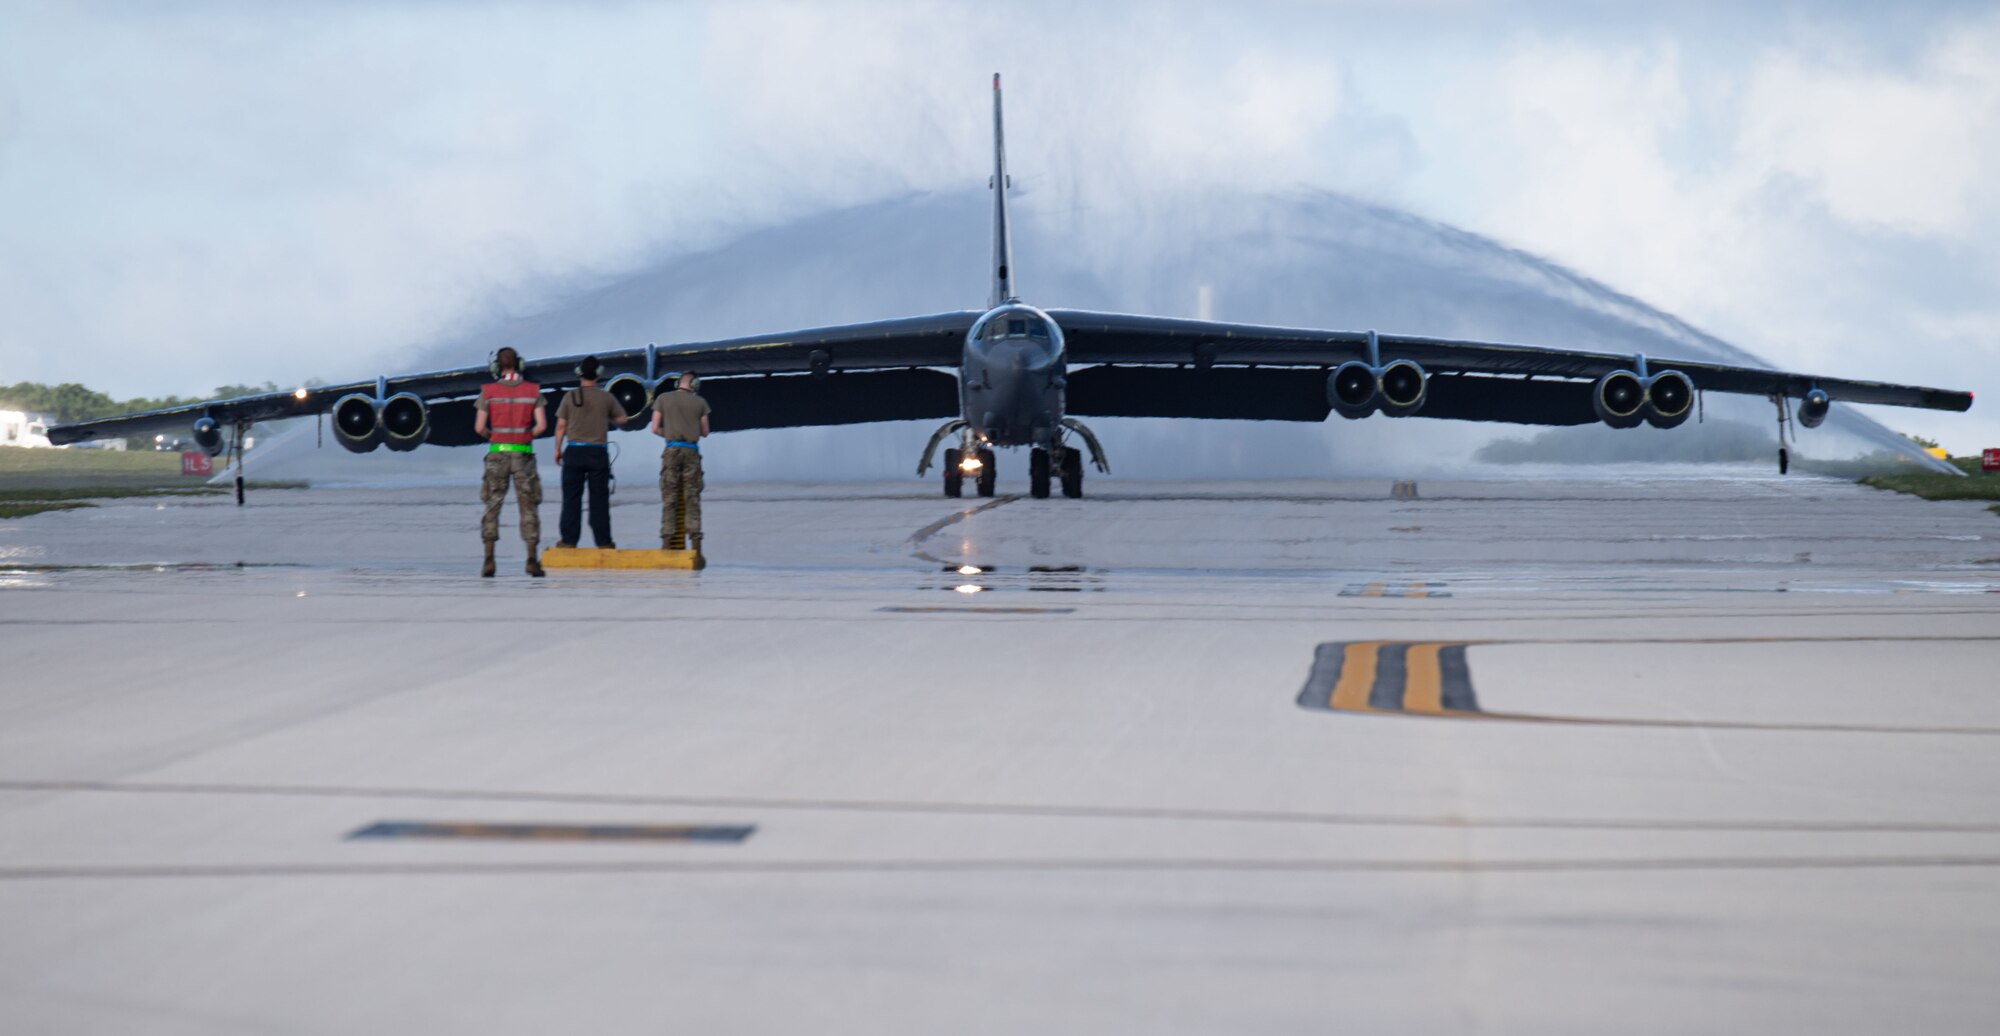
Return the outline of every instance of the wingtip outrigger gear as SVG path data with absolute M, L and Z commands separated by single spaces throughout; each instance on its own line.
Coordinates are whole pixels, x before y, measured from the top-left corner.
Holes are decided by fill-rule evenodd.
M 244 473 L 244 442 L 248 426 L 244 421 L 235 421 L 232 426 L 233 430 L 230 449 L 235 470 L 234 483 L 236 502 L 239 507 L 245 506 L 246 488 Z
M 1778 462 L 1779 474 L 1784 475 L 1789 473 L 1789 451 L 1787 445 L 1787 432 L 1790 421 L 1790 414 L 1787 404 L 1789 399 L 1780 391 L 1769 396 L 1777 409 L 1778 435 L 1779 439 Z

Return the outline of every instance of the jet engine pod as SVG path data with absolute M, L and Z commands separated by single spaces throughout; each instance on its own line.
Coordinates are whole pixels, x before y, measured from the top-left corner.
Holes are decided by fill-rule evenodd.
M 1831 397 L 1825 391 L 1815 387 L 1809 391 L 1800 401 L 1796 410 L 1796 420 L 1799 425 L 1806 428 L 1816 428 L 1824 421 L 1830 410 Z
M 622 374 L 611 378 L 603 387 L 620 405 L 631 420 L 627 421 L 628 426 L 635 422 L 650 403 L 652 395 L 642 378 L 632 374 Z
M 1335 368 L 1329 376 L 1327 390 L 1329 403 L 1335 411 L 1350 419 L 1360 419 L 1375 411 L 1379 386 L 1377 371 L 1360 361 L 1349 361 Z
M 390 450 L 400 452 L 412 450 L 427 440 L 431 427 L 428 422 L 427 408 L 423 400 L 414 394 L 405 392 L 394 395 L 384 401 L 379 411 L 383 442 Z
M 1382 413 L 1392 417 L 1410 416 L 1420 409 L 1424 401 L 1427 388 L 1427 374 L 1419 364 L 1406 359 L 1399 359 L 1389 363 L 1378 372 L 1377 377 Z
M 208 455 L 212 457 L 221 454 L 225 447 L 223 432 L 218 423 L 210 417 L 202 416 L 194 422 L 192 436 L 197 446 Z
M 1694 389 L 1691 379 L 1682 372 L 1669 370 L 1655 374 L 1646 380 L 1646 420 L 1656 428 L 1672 428 L 1684 423 L 1693 411 Z
M 356 393 L 343 397 L 335 403 L 332 413 L 335 438 L 341 446 L 355 453 L 371 452 L 383 443 L 383 431 L 376 403 L 372 397 Z
M 1643 421 L 1646 402 L 1646 386 L 1636 374 L 1627 370 L 1617 370 L 1604 375 L 1593 385 L 1592 400 L 1594 410 L 1599 419 L 1612 428 L 1633 428 Z

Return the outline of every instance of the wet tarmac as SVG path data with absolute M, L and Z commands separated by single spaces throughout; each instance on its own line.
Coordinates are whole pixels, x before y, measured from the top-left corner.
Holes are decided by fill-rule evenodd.
M 706 498 L 708 570 L 522 572 L 519 540 L 502 539 L 500 578 L 479 580 L 475 487 L 254 492 L 246 509 L 212 497 L 122 501 L 0 524 L 0 1030 L 31 1032 L 1064 1031 L 1987 1031 L 2000 993 L 2000 518 L 1978 503 L 1926 502 L 1831 480 L 1744 476 L 1523 482 L 1099 483 L 1086 500 L 940 499 L 930 483 L 715 485 Z M 621 543 L 656 547 L 657 501 L 631 492 L 613 510 Z

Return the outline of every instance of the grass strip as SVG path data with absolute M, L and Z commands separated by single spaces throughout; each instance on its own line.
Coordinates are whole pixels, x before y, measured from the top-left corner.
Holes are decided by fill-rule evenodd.
M 2000 500 L 2000 475 L 1987 474 L 1980 471 L 1978 458 L 1954 458 L 1950 461 L 1968 474 L 1964 477 L 1931 472 L 1873 475 L 1858 479 L 1860 483 L 1874 488 L 1904 493 L 1931 500 Z
M 97 505 L 86 501 L 73 501 L 45 502 L 0 502 L 0 520 L 24 517 L 44 512 L 93 507 Z

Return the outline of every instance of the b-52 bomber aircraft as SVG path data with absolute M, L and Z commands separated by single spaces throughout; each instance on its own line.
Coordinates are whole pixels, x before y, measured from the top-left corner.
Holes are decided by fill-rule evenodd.
M 1046 498 L 1055 482 L 1067 498 L 1083 495 L 1083 443 L 1099 471 L 1109 471 L 1100 442 L 1077 416 L 1324 421 L 1331 412 L 1355 419 L 1375 414 L 1544 425 L 1679 426 L 1694 412 L 1698 390 L 1766 396 L 1801 427 L 1819 426 L 1835 401 L 1966 411 L 1973 394 L 1726 365 L 1544 347 L 1060 309 L 1041 309 L 1021 301 L 1012 260 L 1000 76 L 993 79 L 994 158 L 991 293 L 986 308 L 717 341 L 598 351 L 609 391 L 635 416 L 683 370 L 701 374 L 715 432 L 943 418 L 916 467 L 922 477 L 941 443 L 956 437 L 941 466 L 944 495 L 959 498 L 968 478 L 982 497 L 995 493 L 995 448 L 1028 446 L 1031 495 Z M 248 396 L 56 427 L 48 434 L 54 443 L 191 428 L 194 443 L 214 456 L 239 443 L 252 422 L 331 413 L 335 440 L 351 451 L 476 444 L 472 406 L 488 368 L 470 367 L 345 385 Z M 528 361 L 523 374 L 548 389 L 551 407 L 576 380 L 577 356 Z

